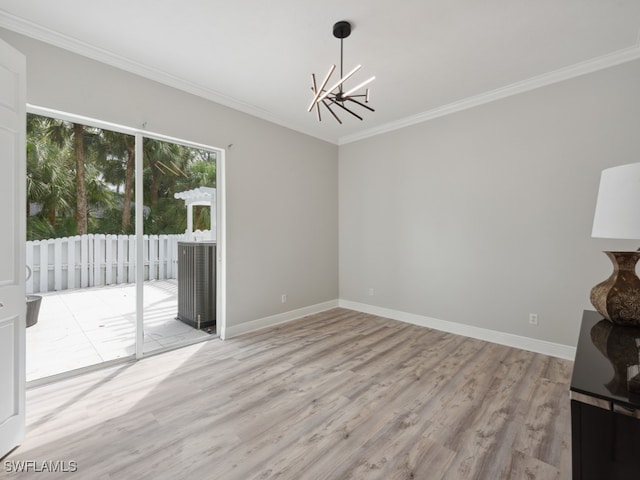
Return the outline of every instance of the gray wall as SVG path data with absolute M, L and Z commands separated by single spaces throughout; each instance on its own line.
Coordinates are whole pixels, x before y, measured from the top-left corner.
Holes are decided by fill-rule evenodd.
M 0 36 L 27 56 L 27 97 L 30 104 L 138 128 L 146 121 L 146 130 L 221 148 L 234 144 L 227 152 L 227 327 L 237 326 L 245 322 L 337 299 L 338 295 L 338 147 L 183 92 L 0 28 Z M 283 292 L 289 296 L 287 304 L 280 303 Z
M 640 161 L 640 60 L 340 147 L 340 299 L 575 346 L 582 309 L 592 309 L 588 299 L 590 288 L 611 274 L 611 264 L 600 250 L 637 249 L 635 242 L 591 239 L 590 235 L 600 172 L 605 167 Z M 539 314 L 539 327 L 528 324 L 529 312 Z
M 222 148 L 234 144 L 227 152 L 227 315 L 228 327 L 337 298 L 574 346 L 582 309 L 589 308 L 589 288 L 610 274 L 610 263 L 600 250 L 637 248 L 634 243 L 589 238 L 600 170 L 610 166 L 637 161 L 640 150 L 640 62 L 629 63 L 341 147 L 330 144 L 2 29 L 0 35 L 28 56 L 28 102 L 136 128 L 147 122 L 147 130 Z M 529 326 L 528 313 L 539 313 L 540 326 Z M 280 304 L 280 294 L 288 293 L 288 304 Z

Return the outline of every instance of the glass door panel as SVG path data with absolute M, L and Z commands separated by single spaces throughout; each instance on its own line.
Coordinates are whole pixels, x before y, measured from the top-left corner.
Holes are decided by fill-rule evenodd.
M 27 317 L 27 382 L 131 355 L 135 353 L 135 247 L 133 223 L 134 173 L 134 136 L 39 115 L 29 114 L 27 122 Z
M 215 212 L 216 152 L 197 149 L 178 144 L 145 137 L 143 146 L 144 178 L 144 219 L 143 252 L 144 274 L 143 301 L 144 353 L 171 348 L 207 338 L 216 333 L 215 322 Z

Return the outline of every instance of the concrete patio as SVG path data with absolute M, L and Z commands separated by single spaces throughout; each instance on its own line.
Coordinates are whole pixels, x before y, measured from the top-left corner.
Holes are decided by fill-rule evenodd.
M 135 284 L 122 284 L 109 286 L 60 291 L 41 294 L 42 298 L 38 323 L 28 328 L 26 354 L 27 382 L 72 370 L 135 354 Z M 195 329 L 176 319 L 177 309 L 177 280 L 157 280 L 144 283 L 144 353 L 210 337 L 209 333 Z

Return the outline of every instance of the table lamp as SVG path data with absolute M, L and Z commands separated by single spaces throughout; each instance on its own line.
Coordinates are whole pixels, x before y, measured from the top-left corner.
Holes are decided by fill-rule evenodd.
M 592 237 L 599 238 L 631 239 L 640 239 L 640 162 L 606 169 L 602 171 L 593 224 Z M 590 300 L 596 310 L 608 320 L 617 325 L 640 326 L 640 280 L 636 273 L 636 264 L 640 258 L 640 251 L 604 251 L 613 264 L 613 272 L 609 278 L 591 289 Z

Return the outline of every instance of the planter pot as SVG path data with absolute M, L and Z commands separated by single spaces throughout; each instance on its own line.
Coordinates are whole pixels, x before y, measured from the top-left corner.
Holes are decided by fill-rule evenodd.
M 42 296 L 32 295 L 27 295 L 26 298 L 27 307 L 26 320 L 26 327 L 32 326 L 36 324 L 38 320 L 39 311 L 42 299 Z

